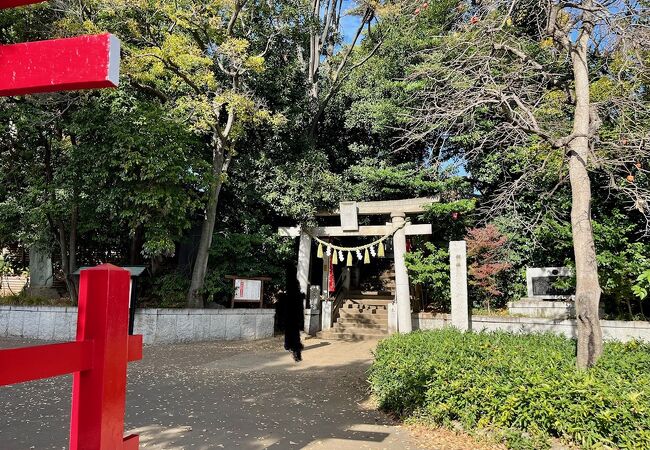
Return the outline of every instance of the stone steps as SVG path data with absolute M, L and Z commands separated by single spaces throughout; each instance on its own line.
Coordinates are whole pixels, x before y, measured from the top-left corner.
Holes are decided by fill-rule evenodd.
M 337 321 L 331 329 L 322 331 L 316 335 L 322 339 L 342 340 L 355 341 L 369 339 L 379 339 L 388 335 L 388 314 L 387 305 L 393 301 L 393 297 L 388 295 L 374 292 L 365 294 L 355 293 L 349 296 L 339 311 L 339 316 Z

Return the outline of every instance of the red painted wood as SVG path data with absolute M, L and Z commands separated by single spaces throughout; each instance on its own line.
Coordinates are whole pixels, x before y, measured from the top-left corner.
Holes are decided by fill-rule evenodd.
M 12 96 L 36 93 L 110 87 L 118 86 L 119 70 L 119 40 L 110 34 L 41 41 L 0 46 L 0 96 Z
M 69 343 L 44 345 L 10 349 L 0 350 L 0 385 L 14 384 L 44 378 L 58 376 L 84 370 L 91 369 L 92 342 L 71 342 Z
M 0 9 L 4 9 L 31 4 L 44 2 L 46 0 L 0 0 Z
M 0 350 L 0 385 L 13 384 L 43 378 L 73 373 L 73 388 L 70 439 L 70 450 L 90 449 L 109 450 L 117 449 L 134 450 L 140 445 L 138 435 L 123 436 L 125 406 L 127 361 L 142 359 L 142 335 L 128 336 L 128 316 L 130 273 L 126 270 L 108 264 L 81 271 L 76 342 Z
M 125 450 L 137 450 L 139 447 L 139 435 L 135 434 L 128 436 L 124 438 L 123 442 L 123 446 L 122 449 Z
M 73 385 L 70 439 L 70 450 L 89 449 L 118 449 L 124 446 L 123 435 L 125 404 L 127 357 L 129 353 L 128 320 L 130 274 L 127 270 L 107 264 L 80 271 L 79 317 L 77 327 L 77 341 L 92 340 L 94 344 L 92 356 L 92 370 L 74 373 Z
M 141 360 L 143 357 L 143 335 L 128 335 L 128 361 L 132 361 Z

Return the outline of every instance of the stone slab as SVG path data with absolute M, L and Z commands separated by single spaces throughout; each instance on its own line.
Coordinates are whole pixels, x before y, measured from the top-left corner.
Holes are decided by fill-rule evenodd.
M 236 315 L 227 315 L 226 318 L 226 333 L 225 340 L 233 340 L 240 339 L 241 337 L 242 320 L 242 316 Z
M 56 312 L 43 311 L 39 313 L 39 321 L 37 334 L 37 338 L 43 340 L 54 340 L 54 324 Z
M 256 316 L 256 326 L 255 339 L 263 339 L 273 337 L 274 333 L 274 317 L 270 316 Z
M 23 337 L 23 332 L 24 312 L 20 310 L 11 310 L 9 318 L 7 334 L 11 336 Z
M 212 340 L 224 340 L 226 337 L 226 315 L 215 315 L 217 314 L 208 316 L 210 321 L 208 332 L 207 339 Z
M 255 339 L 256 329 L 256 320 L 255 316 L 248 315 L 250 316 L 243 316 L 241 322 L 241 338 L 247 340 L 251 340 Z
M 0 312 L 0 336 L 7 336 L 7 331 L 9 323 L 10 311 L 9 309 L 1 309 Z
M 161 314 L 157 316 L 156 327 L 154 342 L 157 343 L 169 343 L 177 341 L 176 326 L 176 315 Z
M 143 342 L 146 344 L 150 344 L 154 342 L 156 334 L 157 315 L 153 314 L 140 314 L 136 313 L 134 323 L 134 333 L 143 335 Z
M 193 317 L 189 315 L 176 315 L 176 332 L 177 338 L 179 342 L 189 342 L 194 340 L 194 334 Z

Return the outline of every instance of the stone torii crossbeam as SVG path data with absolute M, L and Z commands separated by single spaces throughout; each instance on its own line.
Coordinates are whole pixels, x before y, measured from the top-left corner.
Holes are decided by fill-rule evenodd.
M 397 332 L 412 332 L 411 310 L 408 274 L 404 259 L 406 251 L 406 236 L 415 235 L 428 235 L 432 233 L 432 228 L 430 224 L 404 224 L 407 214 L 417 214 L 425 212 L 425 206 L 440 200 L 436 198 L 418 198 L 402 200 L 366 202 L 341 202 L 338 211 L 330 211 L 318 212 L 318 217 L 341 215 L 341 226 L 316 227 L 309 230 L 310 235 L 301 227 L 280 227 L 278 231 L 281 236 L 294 237 L 300 237 L 298 261 L 298 279 L 302 293 L 307 295 L 309 287 L 309 275 L 312 241 L 310 234 L 317 237 L 340 237 L 381 236 L 393 233 L 393 244 L 395 271 L 395 298 L 397 318 Z M 357 215 L 371 215 L 390 216 L 392 220 L 384 225 L 376 225 L 358 226 Z M 323 295 L 327 295 L 327 278 L 329 271 L 329 258 L 324 255 L 323 260 L 323 278 L 322 289 Z

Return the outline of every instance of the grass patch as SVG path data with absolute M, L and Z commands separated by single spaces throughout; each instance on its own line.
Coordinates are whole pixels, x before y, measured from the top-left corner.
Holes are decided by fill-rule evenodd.
M 615 343 L 606 344 L 604 354 L 595 368 L 579 372 L 575 367 L 575 341 L 549 334 L 518 335 L 509 333 L 463 333 L 451 328 L 393 336 L 379 343 L 369 375 L 371 387 L 380 407 L 411 420 L 428 422 L 452 428 L 459 425 L 469 431 L 490 430 L 511 448 L 543 448 L 550 437 L 559 438 L 589 448 L 618 448 L 631 449 L 650 448 L 650 346 L 633 342 L 627 344 Z
M 27 295 L 23 293 L 10 295 L 0 297 L 0 305 L 15 306 L 74 306 L 70 298 L 65 297 L 59 298 L 45 298 Z

